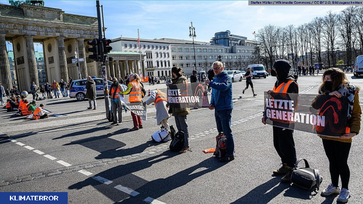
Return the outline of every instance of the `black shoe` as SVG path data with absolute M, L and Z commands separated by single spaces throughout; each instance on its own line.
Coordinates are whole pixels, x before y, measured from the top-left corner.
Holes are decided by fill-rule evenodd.
M 134 128 L 136 127 L 129 129 L 129 131 L 134 131 L 138 130 L 138 128 Z
M 253 94 L 253 97 L 257 96 L 257 94 Z
M 242 93 L 244 94 L 245 90 L 244 89 Z
M 220 158 L 220 161 L 223 162 L 228 162 L 234 160 L 234 156 L 232 155 L 230 156 L 225 156 Z
M 117 122 L 113 122 L 112 125 L 117 124 Z
M 281 178 L 281 182 L 284 183 L 291 183 L 292 170 L 289 170 L 291 171 L 287 171 L 289 172 L 284 176 Z
M 144 126 L 139 126 L 139 129 L 142 129 L 143 127 Z
M 274 176 L 284 175 L 288 173 L 291 169 L 292 168 L 286 165 L 288 164 L 283 163 L 281 167 L 277 170 L 274 170 L 273 173 Z

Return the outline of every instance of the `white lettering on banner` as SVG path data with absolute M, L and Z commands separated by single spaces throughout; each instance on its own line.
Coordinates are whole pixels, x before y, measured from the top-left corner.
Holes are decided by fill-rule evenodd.
M 183 96 L 181 97 L 168 97 L 168 102 L 171 103 L 199 103 L 200 101 L 198 96 Z
M 181 89 L 168 89 L 168 96 L 177 96 L 181 95 L 180 90 Z
M 49 195 L 51 196 L 43 195 L 33 195 L 23 196 L 19 195 L 18 197 L 16 196 L 10 196 L 10 201 L 58 201 L 59 199 L 60 198 L 56 195 Z
M 272 120 L 279 120 L 287 122 L 304 123 L 312 125 L 317 126 L 325 127 L 325 116 L 323 116 L 312 114 L 303 113 L 286 111 L 282 110 L 266 109 L 266 116 Z
M 273 99 L 266 99 L 266 107 L 271 108 L 282 109 L 289 110 L 293 110 L 294 108 L 294 102 L 293 100 L 289 100 Z

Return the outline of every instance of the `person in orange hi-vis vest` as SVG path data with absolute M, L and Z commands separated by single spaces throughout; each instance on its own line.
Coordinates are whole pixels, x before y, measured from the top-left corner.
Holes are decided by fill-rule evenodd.
M 166 106 L 167 104 L 167 94 L 157 89 L 153 91 L 152 91 L 149 98 L 143 103 L 146 103 L 148 105 L 154 102 L 156 110 L 156 113 L 157 125 L 161 125 L 160 124 L 168 131 L 170 131 L 168 120 L 170 117 L 169 113 L 168 115 L 168 110 Z
M 33 113 L 33 119 L 37 120 L 40 119 L 48 118 L 48 117 L 47 113 L 43 110 L 44 106 L 44 104 L 40 104 L 40 106 L 36 108 L 34 112 Z
M 110 92 L 111 106 L 113 122 L 112 124 L 119 125 L 117 124 L 123 122 L 122 121 L 122 108 L 121 101 L 119 97 L 120 96 L 120 92 L 122 92 L 124 91 L 122 87 L 118 81 L 116 77 L 113 77 L 113 84 L 111 85 Z M 118 119 L 118 123 L 117 122 Z M 118 118 L 117 117 L 118 115 Z
M 26 116 L 32 114 L 32 112 L 28 110 L 28 101 L 27 99 L 23 99 L 22 103 L 20 105 L 19 103 L 19 108 L 21 111 L 21 115 Z
M 295 145 L 293 137 L 293 130 L 279 127 L 273 125 L 273 140 L 274 146 L 277 152 L 280 157 L 282 162 L 282 166 L 277 170 L 273 170 L 273 175 L 277 176 L 280 175 L 284 175 L 281 180 L 281 182 L 290 183 L 291 181 L 291 176 L 293 168 L 296 162 L 296 154 Z M 293 93 L 298 94 L 299 90 L 298 85 L 293 77 L 288 75 L 291 67 L 289 62 L 285 60 L 276 60 L 273 66 L 273 72 L 272 74 L 276 73 L 277 80 L 276 81 L 272 91 L 268 91 L 272 94 L 275 93 L 282 94 Z M 262 119 L 262 123 L 266 124 L 266 116 L 265 113 Z
M 141 78 L 137 75 L 139 74 L 130 74 L 129 77 L 129 82 L 127 91 L 121 92 L 122 95 L 129 94 L 129 102 L 132 103 L 138 103 L 142 102 L 142 86 L 140 82 Z M 131 112 L 134 127 L 128 130 L 130 131 L 134 131 L 143 128 L 142 121 L 141 117 Z

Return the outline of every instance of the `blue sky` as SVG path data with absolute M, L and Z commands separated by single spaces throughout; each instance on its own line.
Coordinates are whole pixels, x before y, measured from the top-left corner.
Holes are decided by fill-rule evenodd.
M 100 4 L 103 5 L 107 38 L 128 37 L 132 37 L 137 38 L 137 29 L 140 29 L 140 38 L 152 39 L 166 37 L 166 38 L 189 39 L 189 30 L 190 22 L 193 21 L 197 36 L 195 40 L 209 42 L 216 32 L 228 30 L 233 34 L 245 36 L 249 39 L 254 40 L 253 32 L 258 30 L 269 24 L 284 27 L 291 24 L 298 26 L 309 22 L 317 16 L 325 16 L 329 10 L 337 14 L 347 6 L 249 6 L 247 1 L 146 1 L 100 0 Z M 77 0 L 71 1 L 45 0 L 45 7 L 59 8 L 67 13 L 90 16 L 96 16 L 96 0 Z M 8 1 L 0 0 L 1 4 L 9 4 Z

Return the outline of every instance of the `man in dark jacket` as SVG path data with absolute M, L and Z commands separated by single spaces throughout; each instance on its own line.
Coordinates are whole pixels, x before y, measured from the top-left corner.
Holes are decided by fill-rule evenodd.
M 206 84 L 210 86 L 212 90 L 211 100 L 209 108 L 211 110 L 215 109 L 215 118 L 218 132 L 221 133 L 223 132 L 227 139 L 226 155 L 219 159 L 221 160 L 219 161 L 226 162 L 234 160 L 234 139 L 232 134 L 231 125 L 231 121 L 233 105 L 232 98 L 232 80 L 227 73 L 223 71 L 223 63 L 219 61 L 213 62 L 213 69 L 215 77 L 212 81 L 206 80 Z
M 274 146 L 277 152 L 280 157 L 282 162 L 282 166 L 277 170 L 273 170 L 273 175 L 277 176 L 280 175 L 284 175 L 280 181 L 288 183 L 291 182 L 291 174 L 294 166 L 296 162 L 296 153 L 294 141 L 293 136 L 293 129 L 282 128 L 280 123 L 274 121 L 273 125 L 273 138 Z M 272 95 L 276 95 L 276 97 L 282 97 L 281 94 L 292 93 L 298 94 L 299 91 L 297 83 L 296 84 L 295 79 L 288 75 L 291 67 L 288 61 L 284 60 L 276 60 L 273 66 L 273 70 L 275 71 L 277 79 L 274 86 L 273 90 L 268 92 Z M 266 115 L 262 119 L 262 123 L 266 124 Z M 282 95 L 282 96 L 286 97 L 290 97 L 287 95 Z
M 94 107 L 93 109 L 95 110 L 97 109 L 96 96 L 96 86 L 94 81 L 89 75 L 87 78 L 86 87 L 87 91 L 86 94 L 86 98 L 88 98 L 89 104 L 89 105 L 88 109 L 92 109 L 92 106 L 91 102 L 93 101 Z

